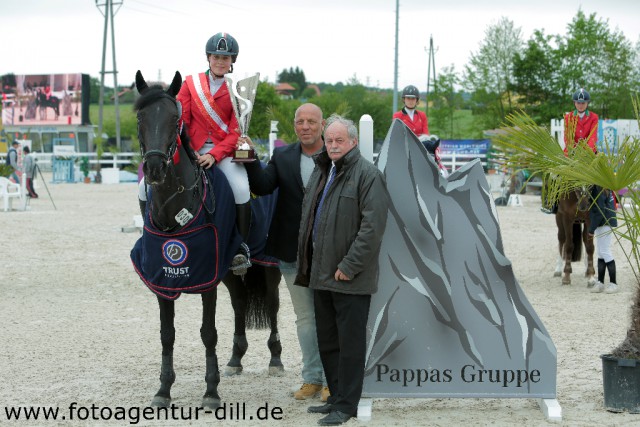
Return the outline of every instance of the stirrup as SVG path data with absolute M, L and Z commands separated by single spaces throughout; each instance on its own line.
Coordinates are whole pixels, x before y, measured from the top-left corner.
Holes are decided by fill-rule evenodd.
M 247 273 L 247 269 L 251 267 L 250 254 L 250 249 L 246 243 L 242 242 L 240 246 L 239 251 L 233 258 L 230 269 L 235 275 L 239 275 L 243 276 Z

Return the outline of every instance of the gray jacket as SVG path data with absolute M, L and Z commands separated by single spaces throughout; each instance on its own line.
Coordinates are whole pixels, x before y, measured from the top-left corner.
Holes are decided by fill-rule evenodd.
M 317 229 L 315 245 L 312 241 L 312 231 L 316 208 L 331 166 L 331 160 L 325 151 L 314 157 L 317 166 L 310 178 L 303 201 L 298 247 L 298 274 L 296 278 L 296 284 L 319 290 L 326 290 L 350 294 L 374 294 L 377 290 L 378 266 L 378 257 L 388 214 L 389 200 L 384 177 L 376 167 L 361 156 L 357 146 L 336 162 L 336 176 L 325 198 Z M 334 275 L 338 267 L 346 276 L 353 278 L 348 281 L 334 281 Z
M 34 158 L 32 154 L 29 154 L 24 156 L 23 161 L 23 170 L 27 178 L 32 179 L 34 176 L 34 169 L 35 165 Z

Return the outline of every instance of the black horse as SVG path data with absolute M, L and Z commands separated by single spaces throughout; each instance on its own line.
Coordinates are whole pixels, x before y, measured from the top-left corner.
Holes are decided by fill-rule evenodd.
M 159 305 L 162 358 L 159 389 L 152 401 L 152 406 L 169 406 L 171 402 L 170 390 L 176 376 L 173 366 L 173 348 L 175 339 L 174 316 L 174 302 L 182 292 L 201 294 L 203 310 L 201 337 L 206 350 L 206 389 L 201 406 L 213 410 L 221 405 L 218 387 L 220 377 L 216 352 L 217 336 L 215 321 L 217 297 L 217 284 L 222 280 L 228 287 L 235 315 L 235 325 L 232 357 L 228 364 L 230 373 L 241 373 L 242 367 L 241 360 L 248 346 L 245 334 L 245 326 L 271 327 L 268 344 L 271 354 L 268 373 L 275 374 L 284 370 L 280 359 L 281 349 L 277 327 L 277 313 L 279 308 L 278 287 L 281 277 L 277 264 L 267 257 L 254 256 L 261 252 L 251 247 L 253 265 L 244 277 L 233 275 L 228 268 L 241 240 L 235 225 L 235 206 L 231 189 L 223 173 L 215 167 L 205 171 L 198 167 L 185 128 L 178 139 L 179 109 L 175 97 L 183 83 L 178 71 L 166 93 L 159 87 L 149 87 L 139 70 L 136 75 L 136 86 L 140 94 L 135 106 L 138 117 L 138 130 L 145 180 L 149 188 L 148 199 L 143 209 L 145 221 L 144 233 L 130 253 L 134 267 L 145 284 L 156 294 Z M 251 235 L 263 233 L 256 241 L 265 241 L 270 217 L 264 212 L 272 212 L 273 199 L 259 198 L 252 202 L 254 212 Z
M 36 98 L 36 103 L 40 110 L 40 115 L 42 120 L 47 118 L 46 108 L 52 108 L 54 111 L 56 121 L 60 115 L 59 111 L 60 99 L 52 95 L 48 98 L 42 90 L 38 90 Z

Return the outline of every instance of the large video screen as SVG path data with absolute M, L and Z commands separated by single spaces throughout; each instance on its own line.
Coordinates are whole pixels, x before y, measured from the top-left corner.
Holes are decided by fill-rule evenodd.
M 1 77 L 2 83 L 2 126 L 17 125 L 80 125 L 89 124 L 88 110 L 89 106 L 89 76 L 81 73 L 67 74 L 16 75 L 8 74 Z

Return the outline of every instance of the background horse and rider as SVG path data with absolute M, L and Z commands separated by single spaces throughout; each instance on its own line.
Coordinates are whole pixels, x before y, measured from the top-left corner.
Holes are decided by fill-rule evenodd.
M 36 104 L 39 109 L 40 113 L 40 120 L 47 120 L 47 108 L 52 108 L 54 112 L 54 119 L 57 120 L 60 114 L 59 108 L 60 104 L 60 99 L 54 95 L 50 95 L 48 96 L 42 88 L 37 88 L 36 93 Z
M 281 277 L 277 260 L 261 255 L 272 214 L 276 195 L 252 200 L 253 219 L 249 241 L 253 265 L 244 276 L 236 276 L 229 269 L 233 257 L 242 240 L 235 226 L 235 205 L 232 191 L 224 174 L 215 167 L 204 171 L 198 166 L 185 127 L 178 136 L 179 109 L 175 98 L 183 82 L 178 71 L 166 92 L 159 87 L 149 87 L 139 70 L 136 76 L 136 86 L 140 95 L 135 106 L 138 117 L 138 132 L 148 199 L 141 203 L 145 225 L 143 234 L 130 253 L 134 267 L 147 287 L 156 294 L 159 306 L 162 353 L 160 388 L 151 402 L 155 406 L 169 406 L 171 402 L 171 389 L 176 377 L 173 362 L 175 300 L 184 292 L 201 294 L 203 311 L 200 333 L 205 348 L 206 368 L 206 388 L 202 403 L 204 408 L 215 409 L 221 405 L 218 387 L 220 380 L 217 353 L 216 307 L 218 282 L 223 281 L 229 290 L 235 321 L 232 355 L 225 372 L 230 375 L 242 372 L 242 358 L 248 347 L 245 331 L 246 326 L 270 327 L 271 331 L 267 344 L 270 351 L 269 374 L 278 374 L 284 369 L 280 359 L 281 347 L 277 325 L 277 315 L 279 307 L 278 287 Z

